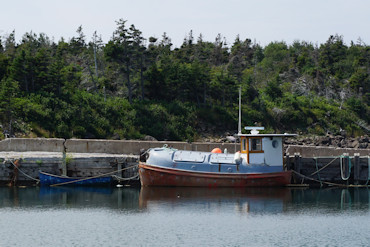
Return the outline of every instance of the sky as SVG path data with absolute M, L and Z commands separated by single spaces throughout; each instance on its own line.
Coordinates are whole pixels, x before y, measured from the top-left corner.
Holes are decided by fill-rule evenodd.
M 14 1 L 0 0 L 0 36 L 6 36 L 15 29 L 16 39 L 18 43 L 26 32 L 43 33 L 56 42 L 63 38 L 67 41 L 73 37 L 77 37 L 76 29 L 81 25 L 87 41 L 91 41 L 95 30 L 102 38 L 104 43 L 108 42 L 117 26 L 116 21 L 120 19 L 127 20 L 128 25 L 134 24 L 136 28 L 142 31 L 143 37 L 147 39 L 152 36 L 160 39 L 164 32 L 170 37 L 174 47 L 180 47 L 184 39 L 192 29 L 194 40 L 202 33 L 203 40 L 213 42 L 219 33 L 224 37 L 230 46 L 238 35 L 243 40 L 247 38 L 264 46 L 276 41 L 283 41 L 291 45 L 295 40 L 311 42 L 318 45 L 326 42 L 331 35 L 341 35 L 348 46 L 352 40 L 355 44 L 360 38 L 368 46 L 370 42 L 370 1 L 366 0 L 226 0 L 110 0 L 103 1 L 93 0 L 65 0 L 61 1 L 47 0 L 20 0 Z

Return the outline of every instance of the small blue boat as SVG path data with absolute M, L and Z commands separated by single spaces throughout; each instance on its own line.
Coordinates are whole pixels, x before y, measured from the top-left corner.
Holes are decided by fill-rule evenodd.
M 40 184 L 44 186 L 57 185 L 77 185 L 81 186 L 104 185 L 110 184 L 112 181 L 112 177 L 110 176 L 98 177 L 74 177 L 60 176 L 47 173 L 40 171 L 39 170 L 39 174 Z

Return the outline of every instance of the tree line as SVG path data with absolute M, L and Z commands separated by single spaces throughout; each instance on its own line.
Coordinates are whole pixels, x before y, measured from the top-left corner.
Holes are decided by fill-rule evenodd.
M 331 35 L 325 43 L 319 45 L 304 41 L 296 41 L 291 44 L 283 42 L 272 42 L 264 47 L 249 39 L 241 40 L 238 35 L 230 44 L 220 33 L 213 42 L 203 40 L 201 35 L 195 39 L 191 30 L 180 47 L 174 48 L 170 38 L 165 32 L 161 38 L 152 37 L 144 38 L 141 31 L 121 18 L 116 23 L 117 27 L 109 41 L 105 44 L 96 32 L 88 41 L 81 26 L 77 29 L 76 36 L 67 41 L 62 38 L 56 43 L 45 34 L 25 33 L 19 43 L 15 39 L 15 32 L 0 37 L 0 130 L 2 139 L 5 135 L 57 137 L 135 139 L 150 135 L 158 139 L 185 140 L 193 141 L 205 134 L 221 134 L 227 131 L 236 132 L 238 119 L 238 89 L 242 89 L 242 105 L 243 125 L 262 124 L 270 131 L 279 132 L 290 131 L 296 133 L 322 135 L 330 132 L 334 134 L 344 131 L 353 136 L 365 134 L 369 131 L 370 95 L 369 91 L 370 47 L 360 40 L 347 45 L 341 35 Z

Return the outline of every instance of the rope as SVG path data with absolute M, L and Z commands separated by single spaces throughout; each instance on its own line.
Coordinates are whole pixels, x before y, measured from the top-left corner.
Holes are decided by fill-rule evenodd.
M 340 157 L 335 157 L 334 159 L 323 167 L 318 170 L 310 175 L 311 176 L 312 176 L 324 169 L 334 162 L 335 160 L 339 158 Z M 317 159 L 320 158 L 325 158 L 323 157 L 314 157 L 314 158 L 316 161 L 317 163 Z
M 296 170 L 290 170 L 297 175 L 302 177 L 302 178 L 311 180 L 312 181 L 319 182 L 320 184 L 320 181 L 304 175 L 295 171 Z M 339 184 L 328 182 L 322 181 L 322 183 L 329 185 L 343 187 L 345 187 L 345 185 Z
M 341 156 L 340 159 L 340 164 L 341 176 L 342 180 L 346 181 L 347 180 L 350 178 L 351 170 L 351 161 L 349 156 Z M 343 170 L 344 170 L 343 167 L 343 159 L 346 158 L 348 159 L 348 176 L 346 177 L 344 177 Z
M 28 175 L 20 169 L 18 168 L 20 167 L 18 167 L 14 164 L 12 160 L 7 160 L 9 161 L 10 161 L 10 162 L 14 167 L 18 169 L 18 171 L 19 171 L 25 176 L 37 182 L 41 181 L 40 180 L 32 177 Z
M 139 177 L 139 174 L 136 175 L 128 178 L 126 178 L 120 177 L 116 175 L 112 175 L 113 178 L 120 182 L 121 181 L 128 181 L 133 179 Z
M 333 186 L 344 187 L 370 187 L 367 185 L 347 185 L 334 183 L 322 181 L 322 183 Z M 295 171 L 296 170 L 290 170 L 297 175 L 303 177 L 301 178 L 312 180 L 310 181 L 320 182 L 320 181 L 304 175 Z
M 50 185 L 50 187 L 58 186 L 63 185 L 74 183 L 78 182 L 92 179 L 105 176 L 119 172 L 125 170 L 133 168 L 138 166 L 138 164 L 115 171 L 113 171 L 108 173 L 102 174 L 92 177 L 85 178 L 71 181 L 61 183 Z

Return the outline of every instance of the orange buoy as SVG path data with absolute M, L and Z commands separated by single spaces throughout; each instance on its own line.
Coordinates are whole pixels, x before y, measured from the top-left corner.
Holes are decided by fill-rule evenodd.
M 215 153 L 222 153 L 221 149 L 219 148 L 215 148 L 210 152 Z

